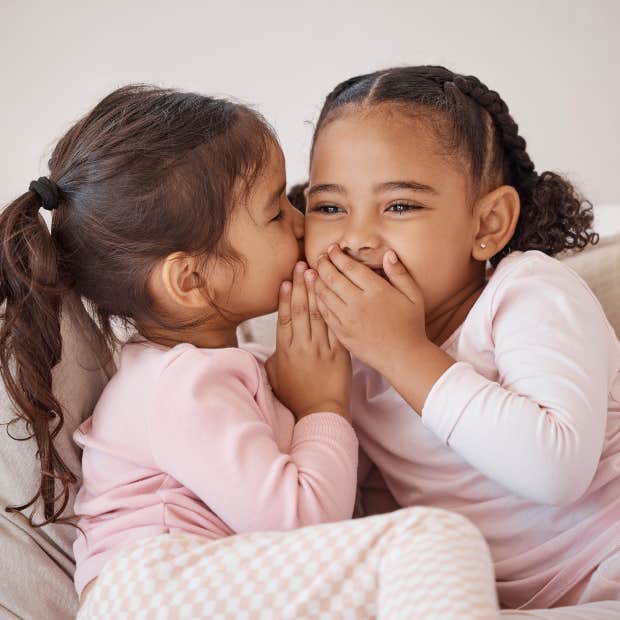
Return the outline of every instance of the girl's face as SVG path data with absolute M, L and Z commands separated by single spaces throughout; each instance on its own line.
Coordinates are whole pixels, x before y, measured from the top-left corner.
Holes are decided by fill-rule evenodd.
M 219 300 L 224 310 L 228 309 L 243 320 L 272 312 L 277 309 L 279 288 L 283 280 L 291 280 L 295 263 L 303 257 L 303 217 L 289 202 L 286 195 L 286 183 L 284 157 L 280 148 L 273 146 L 269 162 L 255 183 L 246 203 L 238 205 L 232 212 L 227 238 L 230 245 L 244 260 L 244 268 L 236 272 L 232 285 Z
M 466 171 L 458 169 L 456 162 L 440 152 L 432 129 L 423 121 L 384 108 L 347 113 L 324 126 L 319 133 L 314 146 L 307 196 L 305 242 L 306 258 L 311 267 L 316 267 L 318 257 L 334 242 L 352 257 L 372 268 L 380 269 L 384 252 L 393 249 L 422 289 L 427 316 L 445 304 L 480 274 L 480 262 L 471 257 L 475 233 L 472 209 L 468 201 L 468 179 Z

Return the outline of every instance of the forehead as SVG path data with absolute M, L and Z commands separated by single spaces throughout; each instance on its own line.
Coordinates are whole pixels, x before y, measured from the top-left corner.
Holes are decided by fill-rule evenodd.
M 285 160 L 282 150 L 278 144 L 274 142 L 269 144 L 263 164 L 257 175 L 252 178 L 250 186 L 246 188 L 245 199 L 240 202 L 250 205 L 264 198 L 274 191 L 276 185 L 281 184 L 285 176 Z
M 327 175 L 340 174 L 369 179 L 392 180 L 396 177 L 413 179 L 421 181 L 423 176 L 426 180 L 448 176 L 464 176 L 463 166 L 458 163 L 456 157 L 444 148 L 440 135 L 440 122 L 428 117 L 379 106 L 366 110 L 353 110 L 340 115 L 320 129 L 314 147 L 311 164 L 311 176 L 314 183 L 319 176 L 321 180 Z

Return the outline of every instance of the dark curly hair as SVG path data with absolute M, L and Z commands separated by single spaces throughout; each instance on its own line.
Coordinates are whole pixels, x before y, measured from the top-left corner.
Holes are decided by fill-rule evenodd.
M 365 105 L 393 104 L 409 110 L 430 112 L 439 123 L 434 123 L 439 138 L 447 149 L 463 156 L 468 164 L 474 187 L 479 191 L 481 183 L 495 179 L 516 189 L 520 197 L 521 211 L 514 235 L 506 246 L 490 259 L 495 267 L 503 257 L 513 251 L 539 250 L 552 256 L 568 249 L 582 250 L 589 244 L 597 244 L 599 236 L 591 228 L 593 219 L 592 204 L 579 194 L 571 182 L 556 173 L 547 171 L 538 174 L 526 148 L 526 143 L 505 103 L 497 92 L 491 90 L 476 77 L 457 74 L 442 66 L 410 66 L 382 70 L 348 79 L 337 85 L 326 98 L 314 132 L 312 148 L 321 129 L 339 115 L 347 104 Z
M 303 183 L 299 183 L 291 186 L 287 193 L 287 197 L 290 203 L 299 211 L 303 214 L 305 214 L 306 205 L 305 196 L 305 191 L 308 186 L 308 181 Z

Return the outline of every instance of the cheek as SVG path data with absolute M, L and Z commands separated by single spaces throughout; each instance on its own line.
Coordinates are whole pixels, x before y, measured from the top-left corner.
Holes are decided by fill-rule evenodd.
M 292 256 L 297 257 L 299 253 L 299 242 L 291 230 L 290 231 L 282 232 L 280 237 L 272 247 L 272 252 L 281 259 Z
M 316 263 L 319 255 L 325 252 L 327 248 L 331 243 L 336 241 L 338 236 L 337 231 L 327 225 L 321 225 L 316 223 L 312 223 L 306 220 L 306 225 L 304 233 L 304 245 L 306 260 L 310 267 L 316 267 Z

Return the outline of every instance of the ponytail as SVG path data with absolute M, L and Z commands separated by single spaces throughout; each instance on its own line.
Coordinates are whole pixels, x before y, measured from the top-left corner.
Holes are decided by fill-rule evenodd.
M 556 255 L 566 250 L 582 250 L 589 244 L 597 244 L 600 236 L 591 229 L 593 222 L 593 205 L 580 194 L 569 180 L 551 171 L 546 171 L 540 174 L 532 173 L 516 186 L 520 196 L 521 208 L 519 219 L 513 236 L 505 247 L 490 260 L 494 268 L 503 257 L 513 251 L 539 250 L 550 256 Z
M 33 510 L 29 518 L 30 525 L 37 527 L 59 519 L 68 503 L 70 486 L 77 481 L 56 450 L 54 440 L 63 426 L 64 418 L 62 409 L 52 391 L 52 369 L 60 361 L 62 348 L 60 321 L 62 295 L 69 287 L 62 285 L 56 249 L 45 222 L 39 213 L 42 202 L 41 196 L 33 191 L 28 191 L 0 212 L 0 376 L 4 382 L 10 400 L 15 408 L 17 419 L 23 419 L 30 434 L 25 440 L 36 439 L 40 464 L 41 480 L 36 494 L 24 505 L 6 508 L 8 512 L 22 511 L 31 506 L 40 498 L 43 503 L 44 521 L 35 525 L 32 521 Z M 60 493 L 56 494 L 56 482 L 62 485 Z

